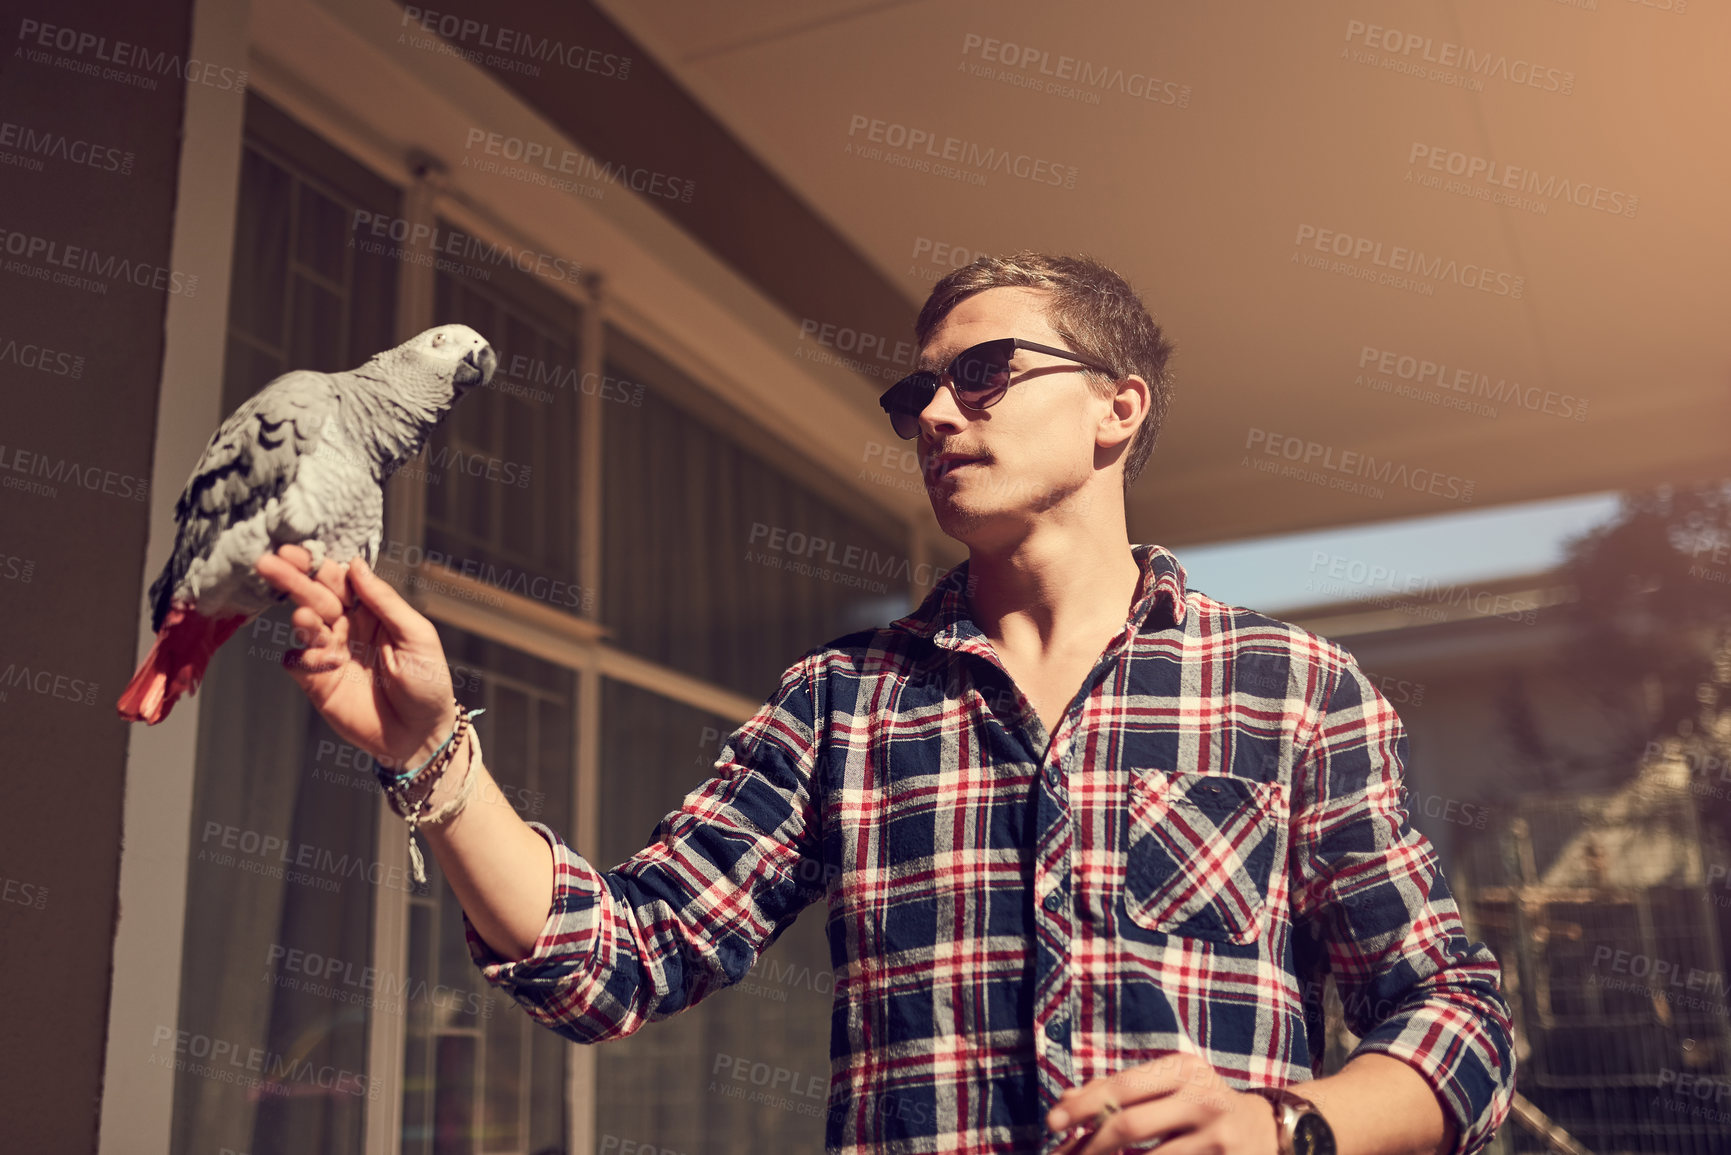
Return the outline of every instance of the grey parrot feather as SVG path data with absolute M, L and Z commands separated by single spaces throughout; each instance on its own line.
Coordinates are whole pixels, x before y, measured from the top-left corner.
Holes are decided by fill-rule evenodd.
M 177 501 L 175 514 L 180 530 L 173 556 L 150 588 L 154 631 L 160 629 L 169 609 L 174 588 L 184 578 L 194 558 L 207 555 L 223 530 L 258 513 L 293 483 L 302 460 L 316 448 L 327 420 L 336 414 L 341 396 L 331 375 L 307 371 L 295 371 L 278 378 L 241 405 L 215 432 Z
M 221 423 L 196 464 L 175 506 L 177 529 L 173 551 L 148 593 L 156 640 L 117 703 L 122 718 L 155 724 L 166 718 L 177 696 L 195 691 L 211 657 L 240 624 L 284 598 L 255 571 L 258 560 L 285 543 L 305 547 L 314 570 L 326 559 L 343 563 L 357 556 L 375 562 L 382 539 L 384 481 L 422 448 L 433 429 L 470 387 L 488 382 L 498 363 L 495 353 L 479 332 L 457 323 L 432 328 L 344 373 L 293 371 L 271 381 Z

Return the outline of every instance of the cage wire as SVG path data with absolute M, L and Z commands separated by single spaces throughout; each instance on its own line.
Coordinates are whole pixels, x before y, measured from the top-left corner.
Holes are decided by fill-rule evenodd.
M 1685 1155 L 1731 1154 L 1731 1019 L 1723 944 L 1731 939 L 1731 900 L 1722 848 L 1709 844 L 1698 817 L 1698 785 L 1680 763 L 1649 762 L 1625 788 L 1606 793 L 1525 795 L 1504 809 L 1503 819 L 1463 846 L 1453 881 L 1471 936 L 1488 943 L 1501 962 L 1516 1032 L 1518 1105 L 1498 1140 L 1510 1152 L 1664 1152 Z

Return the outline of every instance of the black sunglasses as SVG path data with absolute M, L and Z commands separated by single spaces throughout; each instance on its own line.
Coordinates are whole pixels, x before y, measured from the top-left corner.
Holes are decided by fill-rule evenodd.
M 919 435 L 919 416 L 946 380 L 951 384 L 959 405 L 974 410 L 985 410 L 1001 399 L 1010 385 L 1010 362 L 1017 350 L 1026 350 L 1064 358 L 1109 375 L 1113 370 L 1099 362 L 1071 351 L 1012 337 L 979 343 L 958 353 L 941 372 L 919 370 L 903 378 L 880 396 L 880 406 L 889 413 L 894 431 L 903 439 L 913 439 Z

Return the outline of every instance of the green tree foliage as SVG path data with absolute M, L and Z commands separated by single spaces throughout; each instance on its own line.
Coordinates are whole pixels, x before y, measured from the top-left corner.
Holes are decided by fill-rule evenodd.
M 1617 517 L 1568 541 L 1561 574 L 1578 595 L 1563 611 L 1575 627 L 1564 663 L 1565 677 L 1627 737 L 1610 754 L 1633 772 L 1654 743 L 1674 744 L 1690 767 L 1704 816 L 1722 835 L 1731 833 L 1731 690 L 1731 482 L 1659 487 L 1624 494 Z

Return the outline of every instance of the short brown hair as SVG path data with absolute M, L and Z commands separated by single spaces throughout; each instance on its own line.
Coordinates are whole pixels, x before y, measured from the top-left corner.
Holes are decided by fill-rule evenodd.
M 1064 257 L 1025 250 L 1000 257 L 982 257 L 948 274 L 934 286 L 916 321 L 916 341 L 923 348 L 948 314 L 966 298 L 988 289 L 1003 287 L 1038 288 L 1052 293 L 1046 313 L 1052 327 L 1075 351 L 1094 357 L 1112 368 L 1112 378 L 1090 371 L 1096 393 L 1109 397 L 1117 380 L 1134 374 L 1149 382 L 1151 397 L 1148 413 L 1134 435 L 1124 460 L 1125 489 L 1139 476 L 1151 452 L 1170 405 L 1173 384 L 1166 365 L 1173 348 L 1134 290 L 1117 272 L 1086 256 Z

